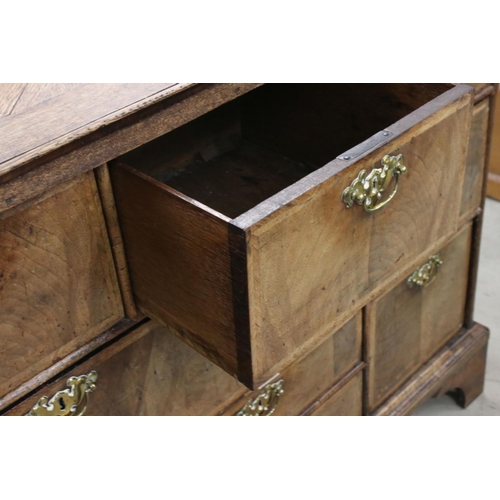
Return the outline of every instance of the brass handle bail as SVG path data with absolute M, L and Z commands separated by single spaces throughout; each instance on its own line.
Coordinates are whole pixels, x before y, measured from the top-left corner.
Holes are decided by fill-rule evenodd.
M 395 156 L 385 155 L 381 161 L 382 168 L 374 168 L 368 175 L 366 170 L 361 170 L 350 186 L 345 189 L 342 194 L 342 201 L 348 209 L 355 203 L 364 207 L 365 211 L 369 212 L 373 212 L 381 209 L 385 206 L 393 199 L 396 194 L 398 189 L 400 176 L 405 174 L 407 169 L 403 164 L 403 154 Z M 382 197 L 393 178 L 395 181 L 394 190 L 386 199 L 382 201 Z
M 245 405 L 237 414 L 237 416 L 270 416 L 275 412 L 280 398 L 284 392 L 284 380 L 282 379 L 274 383 L 269 384 L 265 386 L 261 393 L 259 393 L 256 397 L 249 400 Z
M 412 288 L 416 286 L 423 288 L 427 287 L 436 278 L 438 269 L 444 262 L 440 259 L 439 253 L 431 256 L 427 262 L 421 266 L 417 268 L 407 280 L 408 287 Z

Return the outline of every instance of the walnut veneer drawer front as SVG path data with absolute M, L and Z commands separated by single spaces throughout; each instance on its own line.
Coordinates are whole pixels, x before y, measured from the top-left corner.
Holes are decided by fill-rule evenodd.
M 481 202 L 482 187 L 484 176 L 484 167 L 485 163 L 489 115 L 490 109 L 489 99 L 486 99 L 474 106 L 466 165 L 466 170 L 460 211 L 462 216 L 467 216 L 472 211 L 480 206 Z
M 206 415 L 217 411 L 217 407 L 242 395 L 247 389 L 231 376 L 186 345 L 164 328 L 149 322 L 126 335 L 53 383 L 45 387 L 32 397 L 9 411 L 6 415 L 25 415 L 35 408 L 34 414 L 53 416 L 73 416 L 85 411 L 85 415 L 111 416 L 166 415 Z M 68 390 L 68 379 L 93 374 L 96 378 L 93 389 L 85 396 L 85 384 L 80 384 L 80 390 L 69 396 L 58 392 Z M 48 399 L 37 404 L 44 395 Z M 70 411 L 74 403 L 76 409 Z
M 329 393 L 339 381 L 349 378 L 349 372 L 359 372 L 362 367 L 361 358 L 362 317 L 359 313 L 304 358 L 295 362 L 282 373 L 275 376 L 270 385 L 266 383 L 263 389 L 248 393 L 225 411 L 225 415 L 254 415 L 267 414 L 271 411 L 274 416 L 296 416 L 302 414 L 324 394 Z M 274 408 L 271 400 L 266 407 L 262 403 L 262 397 L 265 401 L 270 398 L 269 390 L 276 391 L 276 382 L 280 382 L 279 388 L 283 388 L 283 393 L 279 399 L 279 404 Z
M 0 397 L 11 391 L 104 331 L 123 317 L 123 309 L 112 256 L 93 173 L 82 175 L 46 194 L 46 199 L 1 221 L 0 228 Z
M 357 374 L 342 387 L 329 396 L 322 404 L 314 408 L 310 415 L 313 416 L 362 416 L 362 372 Z
M 461 230 L 457 236 L 440 251 L 419 264 L 414 272 L 379 300 L 367 305 L 365 319 L 366 325 L 368 376 L 368 404 L 370 412 L 374 409 L 412 374 L 426 362 L 462 327 L 466 300 L 471 239 L 471 224 Z
M 258 397 L 262 391 L 251 392 L 242 384 L 182 342 L 167 329 L 149 322 L 126 335 L 91 358 L 54 383 L 44 388 L 35 395 L 11 410 L 8 414 L 21 415 L 32 411 L 38 415 L 69 415 L 81 413 L 85 409 L 85 415 L 212 415 L 223 414 L 236 415 L 244 409 L 247 402 Z M 274 382 L 279 382 L 279 393 L 270 395 L 275 399 L 269 402 L 272 408 L 256 408 L 255 415 L 298 415 L 352 370 L 360 367 L 361 349 L 361 314 L 360 313 L 304 359 L 295 363 L 285 372 L 276 376 Z M 72 394 L 68 394 L 68 381 L 74 376 L 69 386 L 76 385 Z M 92 383 L 88 384 L 82 376 L 89 375 Z M 39 403 L 43 395 L 47 398 Z M 74 403 L 75 409 L 70 411 Z
M 427 84 L 333 85 L 264 85 L 120 159 L 112 168 L 112 177 L 134 292 L 141 311 L 168 325 L 188 343 L 249 387 L 257 387 L 297 358 L 310 351 L 395 278 L 396 273 L 457 229 L 472 108 L 471 87 Z

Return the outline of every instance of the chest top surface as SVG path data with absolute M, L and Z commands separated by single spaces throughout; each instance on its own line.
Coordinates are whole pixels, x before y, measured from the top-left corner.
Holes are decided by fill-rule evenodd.
M 111 126 L 121 120 L 190 86 L 192 84 L 158 83 L 124 84 L 106 83 L 102 84 L 56 83 L 1 83 L 0 88 L 0 175 L 4 183 L 35 159 L 48 155 L 58 149 L 67 146 L 100 129 Z

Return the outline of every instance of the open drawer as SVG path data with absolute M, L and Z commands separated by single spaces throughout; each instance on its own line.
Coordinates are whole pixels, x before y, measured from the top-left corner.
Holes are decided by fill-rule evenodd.
M 394 277 L 456 230 L 462 189 L 472 108 L 472 88 L 442 84 L 369 84 L 267 85 L 260 87 L 121 158 L 112 164 L 111 173 L 132 283 L 138 306 L 144 313 L 169 326 L 182 339 L 251 388 L 257 387 L 298 357 L 311 350 L 377 294 Z

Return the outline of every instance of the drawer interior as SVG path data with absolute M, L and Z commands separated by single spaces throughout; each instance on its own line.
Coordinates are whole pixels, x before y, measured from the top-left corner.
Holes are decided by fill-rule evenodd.
M 254 90 L 147 144 L 121 157 L 122 161 L 230 218 L 235 218 L 389 126 L 451 88 L 450 84 L 268 84 Z

